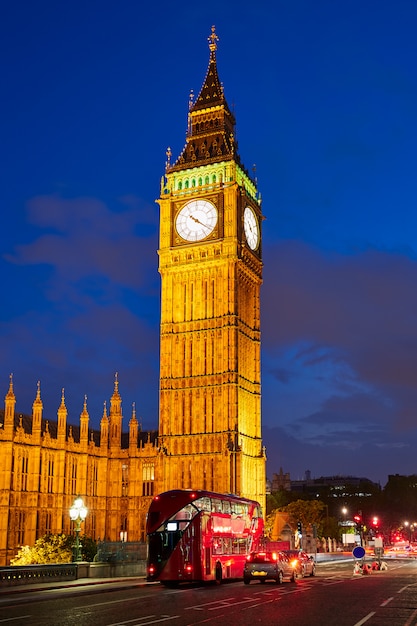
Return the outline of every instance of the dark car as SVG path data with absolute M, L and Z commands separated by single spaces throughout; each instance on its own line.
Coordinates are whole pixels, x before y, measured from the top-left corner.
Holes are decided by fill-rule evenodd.
M 295 581 L 295 573 L 291 565 L 288 557 L 283 552 L 277 551 L 261 551 L 259 552 L 252 552 L 247 558 L 244 569 L 243 578 L 245 584 L 249 584 L 253 580 L 258 580 L 262 583 L 269 579 L 274 580 L 280 585 L 285 578 L 293 582 Z
M 301 550 L 286 550 L 284 552 L 288 557 L 293 568 L 295 572 L 296 576 L 303 577 L 308 575 L 311 576 L 315 576 L 315 569 L 316 565 L 313 556 L 310 556 L 305 552 Z

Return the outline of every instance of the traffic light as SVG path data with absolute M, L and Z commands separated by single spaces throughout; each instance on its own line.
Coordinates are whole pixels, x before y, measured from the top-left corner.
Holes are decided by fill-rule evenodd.
M 302 524 L 299 520 L 297 523 L 297 530 L 299 535 L 301 536 L 302 534 Z
M 362 519 L 360 515 L 356 514 L 353 518 L 355 522 L 355 531 L 358 533 L 360 533 L 362 529 Z

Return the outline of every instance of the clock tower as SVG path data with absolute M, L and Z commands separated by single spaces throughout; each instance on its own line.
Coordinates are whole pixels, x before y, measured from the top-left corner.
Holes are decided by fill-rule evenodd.
M 238 156 L 234 116 L 227 104 L 217 70 L 216 54 L 218 37 L 213 26 L 209 41 L 209 66 L 198 98 L 190 97 L 186 143 L 176 162 L 171 162 L 171 149 L 167 150 L 166 170 L 161 182 L 160 207 L 159 271 L 161 276 L 160 398 L 159 441 L 163 465 L 163 491 L 176 488 L 204 489 L 226 493 L 233 493 L 257 500 L 265 506 L 265 454 L 261 436 L 260 323 L 260 291 L 262 280 L 262 214 L 256 182 L 247 172 Z

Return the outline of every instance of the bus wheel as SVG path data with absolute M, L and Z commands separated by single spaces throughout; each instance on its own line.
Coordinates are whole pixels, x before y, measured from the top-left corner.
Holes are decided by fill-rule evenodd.
M 216 584 L 221 584 L 222 580 L 222 568 L 220 563 L 217 563 L 216 565 L 215 576 Z

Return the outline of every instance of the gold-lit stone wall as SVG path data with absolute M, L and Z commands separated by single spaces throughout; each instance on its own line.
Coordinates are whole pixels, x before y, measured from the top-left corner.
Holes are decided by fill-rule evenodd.
M 69 426 L 63 393 L 57 421 L 44 419 L 39 385 L 31 416 L 14 414 L 15 398 L 11 379 L 5 402 L 5 410 L 0 412 L 0 452 L 2 461 L 0 465 L 0 566 L 8 565 L 22 545 L 34 545 L 36 539 L 48 533 L 73 533 L 69 510 L 78 494 L 82 495 L 88 510 L 88 514 L 81 531 L 96 540 L 121 541 L 145 541 L 146 514 L 153 496 L 161 490 L 161 456 L 157 444 L 157 431 L 141 433 L 134 410 L 129 421 L 129 433 L 122 433 L 121 399 L 116 378 L 108 416 L 105 408 L 99 431 L 89 429 L 89 417 L 85 402 L 79 426 Z

